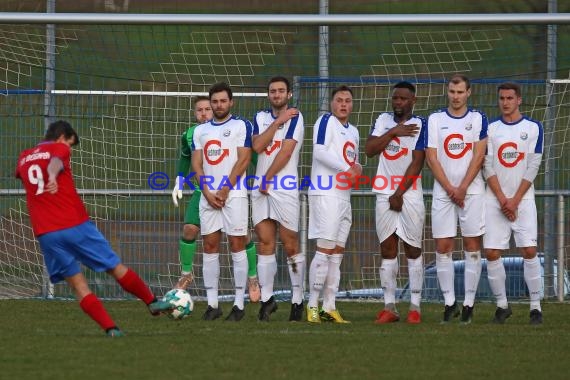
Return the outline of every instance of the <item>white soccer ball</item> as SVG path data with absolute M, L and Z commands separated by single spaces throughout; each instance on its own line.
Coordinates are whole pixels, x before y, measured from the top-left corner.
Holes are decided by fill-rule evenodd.
M 166 293 L 163 298 L 163 301 L 169 302 L 174 307 L 168 315 L 171 319 L 179 320 L 188 317 L 192 312 L 194 304 L 192 299 L 190 295 L 187 291 L 180 289 L 173 289 Z

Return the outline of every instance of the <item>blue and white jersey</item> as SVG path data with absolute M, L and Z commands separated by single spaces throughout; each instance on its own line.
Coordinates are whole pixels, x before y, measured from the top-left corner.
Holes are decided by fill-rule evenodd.
M 397 188 L 393 186 L 398 177 L 403 177 L 412 162 L 412 151 L 416 150 L 420 151 L 424 151 L 427 143 L 427 122 L 425 118 L 419 117 L 414 115 L 404 123 L 407 125 L 414 124 L 421 129 L 415 136 L 410 136 L 394 137 L 389 143 L 379 157 L 377 173 L 371 190 L 376 193 L 392 195 Z M 398 124 L 394 119 L 394 113 L 382 113 L 378 117 L 370 133 L 371 136 L 382 136 Z M 409 196 L 423 197 L 423 192 L 420 178 L 405 192 Z
M 277 174 L 277 184 L 286 176 L 288 182 L 294 183 L 298 183 L 298 174 L 299 156 L 303 141 L 304 131 L 304 120 L 302 115 L 299 111 L 299 114 L 289 120 L 278 128 L 271 142 L 258 157 L 256 172 L 256 178 L 254 182 L 254 188 L 259 185 L 281 149 L 285 140 L 293 140 L 297 143 L 292 155 L 286 165 Z M 255 116 L 253 126 L 253 135 L 259 135 L 265 132 L 271 124 L 275 121 L 276 117 L 272 114 L 272 110 L 259 111 Z M 280 186 L 272 188 L 275 191 L 283 191 Z M 284 190 L 290 192 L 293 190 Z
M 238 160 L 237 149 L 241 147 L 251 148 L 252 124 L 248 121 L 232 115 L 229 119 L 221 123 L 216 123 L 213 119 L 196 127 L 193 138 L 192 150 L 200 150 L 203 158 L 203 168 L 204 174 L 210 184 L 209 189 L 218 190 L 223 181 L 227 181 L 232 169 Z M 247 190 L 246 186 L 237 186 L 229 192 L 229 198 L 236 197 L 247 197 Z M 242 181 L 238 180 L 238 184 L 243 185 Z M 242 179 L 245 175 L 245 171 L 241 175 Z
M 446 108 L 431 114 L 428 119 L 427 135 L 428 147 L 437 149 L 437 157 L 447 178 L 453 186 L 459 186 L 464 178 L 473 157 L 473 145 L 487 137 L 488 122 L 485 114 L 481 111 L 474 109 L 468 109 L 464 115 L 460 117 L 451 116 Z M 480 170 L 467 189 L 467 194 L 481 194 L 485 193 L 485 187 L 481 171 Z M 447 194 L 436 179 L 434 185 L 433 194 L 434 198 L 446 198 Z
M 311 186 L 308 191 L 309 195 L 325 195 L 332 196 L 347 200 L 350 200 L 351 189 L 346 182 L 338 181 L 337 174 L 348 171 L 354 164 L 358 163 L 359 145 L 359 133 L 357 128 L 348 122 L 345 126 L 331 113 L 326 113 L 318 118 L 315 124 L 313 137 L 314 152 L 319 146 L 325 148 L 326 163 L 315 158 L 315 151 L 313 154 L 311 177 Z
M 491 122 L 489 126 L 487 146 L 487 155 L 492 157 L 492 167 L 496 175 L 502 190 L 506 197 L 510 198 L 514 196 L 522 181 L 524 175 L 527 170 L 529 161 L 529 154 L 543 154 L 543 127 L 541 123 L 524 116 L 522 119 L 512 123 L 508 123 L 500 118 Z M 532 184 L 528 191 L 524 194 L 523 199 L 534 199 L 534 184 Z M 486 196 L 496 197 L 488 186 Z

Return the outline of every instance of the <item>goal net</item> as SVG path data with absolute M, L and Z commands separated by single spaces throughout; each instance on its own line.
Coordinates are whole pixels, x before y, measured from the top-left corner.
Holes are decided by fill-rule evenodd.
M 323 94 L 328 97 L 332 88 L 345 83 L 355 90 L 354 111 L 350 121 L 359 128 L 362 147 L 371 126 L 380 112 L 391 111 L 390 87 L 402 79 L 417 85 L 418 101 L 415 112 L 423 116 L 446 105 L 446 77 L 459 71 L 474 80 L 470 104 L 485 111 L 491 117 L 497 116 L 496 87 L 501 81 L 514 80 L 523 84 L 524 98 L 523 111 L 545 123 L 545 159 L 552 162 L 554 189 L 567 189 L 569 162 L 563 151 L 568 137 L 570 107 L 566 80 L 547 84 L 540 27 L 520 26 L 421 27 L 417 26 L 329 26 L 329 77 L 319 76 L 319 39 L 317 26 L 269 26 L 73 25 L 55 25 L 55 91 L 46 92 L 46 29 L 39 25 L 0 25 L 0 138 L 5 142 L 2 151 L 0 242 L 0 298 L 47 296 L 48 289 L 40 249 L 32 234 L 21 186 L 12 176 L 18 152 L 40 141 L 45 125 L 44 98 L 49 97 L 55 103 L 54 119 L 68 119 L 80 134 L 81 144 L 73 150 L 72 167 L 77 185 L 91 215 L 126 265 L 134 268 L 159 295 L 170 289 L 180 274 L 178 247 L 186 201 L 191 197 L 187 192 L 180 208 L 173 207 L 170 196 L 173 181 L 163 190 L 149 189 L 148 180 L 151 173 L 164 172 L 172 181 L 176 173 L 180 134 L 193 122 L 192 96 L 206 93 L 211 84 L 221 81 L 229 83 L 236 93 L 233 113 L 251 119 L 257 110 L 268 108 L 265 92 L 267 80 L 274 75 L 286 75 L 294 84 L 293 104 L 302 110 L 306 122 L 300 168 L 301 176 L 310 174 L 313 124 L 318 116 Z M 378 273 L 381 260 L 375 229 L 374 196 L 367 187 L 353 195 L 353 224 L 342 268 L 341 294 L 350 297 L 379 297 L 381 293 Z M 430 218 L 432 175 L 426 167 L 422 174 L 426 196 L 427 215 L 423 250 L 426 267 L 435 260 Z M 101 297 L 120 298 L 126 296 L 109 276 L 86 271 L 90 285 Z M 231 297 L 233 286 L 230 255 L 222 254 L 221 295 Z M 275 289 L 286 299 L 290 287 L 284 256 L 278 246 L 279 269 Z M 200 254 L 195 255 L 193 295 L 204 296 Z M 405 257 L 400 256 L 399 288 L 405 288 L 407 273 Z M 361 154 L 367 176 L 376 172 L 377 159 L 367 159 Z M 72 296 L 66 285 L 57 285 L 52 291 L 57 298 Z M 567 69 L 559 77 L 568 78 L 570 59 L 559 56 L 559 66 Z M 310 262 L 315 249 L 312 241 L 301 247 Z M 544 185 L 544 169 L 537 180 L 537 189 Z M 461 241 L 457 240 L 456 258 L 462 258 Z M 439 297 L 435 288 L 426 292 L 426 297 Z M 539 197 L 539 212 L 544 212 L 544 200 Z M 492 297 L 485 287 L 482 297 Z M 542 223 L 538 233 L 545 236 Z

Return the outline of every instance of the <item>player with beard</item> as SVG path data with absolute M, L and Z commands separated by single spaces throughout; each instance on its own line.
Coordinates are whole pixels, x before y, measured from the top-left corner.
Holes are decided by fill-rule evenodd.
M 249 209 L 247 195 L 247 188 L 241 182 L 251 158 L 251 141 L 252 123 L 230 114 L 233 104 L 233 92 L 226 83 L 217 83 L 210 88 L 209 96 L 214 116 L 212 120 L 198 126 L 194 132 L 193 143 L 192 166 L 200 183 L 203 196 L 200 201 L 200 222 L 204 248 L 203 265 L 204 283 L 207 295 L 208 307 L 203 316 L 203 320 L 215 320 L 223 314 L 218 302 L 218 288 L 220 272 L 219 254 L 222 232 L 226 232 L 232 257 L 235 288 L 235 297 L 232 309 L 225 321 L 240 321 L 245 315 L 244 298 L 248 272 L 248 263 L 245 249 L 247 237 Z
M 299 239 L 298 235 L 300 206 L 298 189 L 297 185 L 299 156 L 303 140 L 304 126 L 303 117 L 299 110 L 288 106 L 289 100 L 292 95 L 289 81 L 283 77 L 278 76 L 270 79 L 268 86 L 268 99 L 271 107 L 256 114 L 253 125 L 253 150 L 259 154 L 256 170 L 256 177 L 252 194 L 252 217 L 259 243 L 258 271 L 261 288 L 261 306 L 258 317 L 260 321 L 269 321 L 269 316 L 278 309 L 273 294 L 274 279 L 277 272 L 276 249 L 276 234 L 278 230 L 287 260 L 292 288 L 290 321 L 300 321 L 303 313 L 303 287 L 305 268 L 305 254 L 299 251 Z M 287 186 L 284 180 L 295 185 Z

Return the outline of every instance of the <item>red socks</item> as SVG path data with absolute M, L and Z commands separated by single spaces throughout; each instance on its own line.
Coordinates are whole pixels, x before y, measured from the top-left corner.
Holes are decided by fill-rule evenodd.
M 124 276 L 117 280 L 121 287 L 126 291 L 134 295 L 143 301 L 147 305 L 153 302 L 155 298 L 154 294 L 150 290 L 144 281 L 139 277 L 137 273 L 130 269 L 129 268 Z
M 107 330 L 116 326 L 99 299 L 93 293 L 89 293 L 79 302 L 80 306 L 84 312 L 88 315 L 97 323 L 98 323 L 103 330 Z

